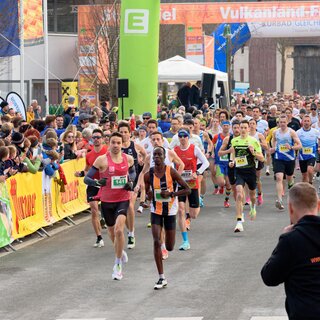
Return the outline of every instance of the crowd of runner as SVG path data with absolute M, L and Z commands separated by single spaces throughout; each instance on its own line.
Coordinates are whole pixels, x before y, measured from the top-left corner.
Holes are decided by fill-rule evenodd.
M 234 95 L 230 109 L 210 108 L 208 104 L 182 106 L 172 101 L 166 106 L 158 106 L 158 119 L 153 118 L 150 112 L 124 120 L 118 120 L 117 110 L 107 101 L 92 109 L 86 100 L 81 101 L 80 106 L 75 106 L 73 96 L 69 100 L 69 104 L 62 116 L 49 115 L 41 120 L 39 107 L 35 101 L 28 109 L 28 116 L 26 122 L 20 115 L 13 112 L 5 101 L 1 103 L 0 158 L 0 182 L 19 172 L 35 172 L 42 170 L 51 177 L 58 177 L 63 182 L 63 171 L 60 164 L 71 159 L 86 158 L 86 164 L 82 171 L 75 172 L 75 176 L 82 177 L 87 185 L 87 200 L 91 207 L 93 228 L 96 235 L 95 247 L 104 247 L 102 228 L 106 227 L 115 249 L 115 262 L 112 273 L 112 279 L 121 280 L 123 276 L 123 264 L 129 260 L 124 248 L 132 249 L 136 246 L 135 215 L 150 209 L 150 224 L 154 246 L 154 257 L 159 277 L 154 289 L 160 289 L 168 285 L 162 264 L 174 246 L 177 220 L 182 240 L 178 250 L 187 251 L 191 246 L 191 221 L 199 216 L 201 208 L 206 205 L 205 194 L 224 195 L 221 206 L 229 208 L 232 197 L 235 202 L 235 223 L 234 232 L 244 232 L 244 222 L 243 205 L 249 205 L 249 219 L 255 220 L 258 206 L 264 205 L 262 178 L 273 174 L 276 186 L 275 205 L 279 210 L 284 210 L 285 183 L 289 189 L 294 185 L 294 177 L 301 173 L 301 180 L 311 184 L 319 173 L 320 103 L 318 97 L 302 97 L 295 91 L 291 96 L 278 93 L 265 94 L 260 91 Z M 213 182 L 212 189 L 207 188 L 207 179 Z

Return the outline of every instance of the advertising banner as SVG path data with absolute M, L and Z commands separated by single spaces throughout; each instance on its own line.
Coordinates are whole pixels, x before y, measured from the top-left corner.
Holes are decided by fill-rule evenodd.
M 24 120 L 26 120 L 26 108 L 23 100 L 19 94 L 15 92 L 9 92 L 6 98 L 7 103 L 8 101 L 9 106 L 15 110 L 15 112 L 19 112 Z
M 22 237 L 32 233 L 36 231 L 47 224 L 44 218 L 42 206 L 42 173 L 33 174 L 29 173 L 25 173 L 23 174 L 18 174 L 6 180 L 7 187 L 9 192 L 12 215 L 13 226 L 12 229 L 12 236 L 14 239 Z
M 75 171 L 80 171 L 84 169 L 85 165 L 85 158 L 80 158 L 82 159 L 69 161 L 63 164 L 63 170 L 66 177 L 67 184 L 65 187 L 65 192 L 60 192 L 60 185 L 54 180 L 51 181 L 51 193 L 53 201 L 53 208 L 52 215 L 55 220 L 60 220 L 70 215 L 78 213 L 88 208 L 88 204 L 86 201 L 86 186 L 83 182 L 83 178 L 78 178 L 74 176 Z
M 6 0 L 2 0 L 0 3 L 0 10 L 1 14 L 0 25 L 0 57 L 14 56 L 20 54 L 20 44 L 18 18 L 18 1 Z
M 78 82 L 76 81 L 72 81 L 74 82 L 61 82 L 62 98 L 62 104 L 65 109 L 68 107 L 68 100 L 69 96 L 74 96 L 75 98 L 75 103 L 73 103 L 77 106 L 79 105 L 78 96 Z
M 42 0 L 24 0 L 23 4 L 24 18 L 24 42 L 25 46 L 31 46 L 41 44 L 43 43 L 43 23 L 42 4 Z M 10 2 L 16 2 L 15 0 Z
M 10 206 L 9 197 L 5 183 L 1 183 L 0 186 L 0 247 L 3 247 L 11 243 L 12 225 L 12 215 Z
M 124 111 L 126 117 L 130 116 L 130 109 L 133 109 L 135 114 L 141 114 L 146 111 L 150 111 L 155 117 L 157 110 L 158 76 L 159 29 L 160 0 L 134 0 L 123 0 L 121 6 L 120 43 L 120 53 L 119 78 L 129 80 L 129 89 L 130 97 L 124 99 L 125 107 Z
M 205 58 L 205 62 L 204 64 L 205 66 L 210 68 L 214 68 L 214 37 L 205 35 L 204 38 L 204 44 Z

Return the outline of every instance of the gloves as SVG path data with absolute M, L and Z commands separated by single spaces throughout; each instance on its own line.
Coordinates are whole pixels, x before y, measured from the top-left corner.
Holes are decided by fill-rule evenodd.
M 124 186 L 123 189 L 127 191 L 133 191 L 133 182 L 132 181 L 128 181 Z
M 107 179 L 103 178 L 102 179 L 96 180 L 96 184 L 98 187 L 102 186 L 106 186 Z

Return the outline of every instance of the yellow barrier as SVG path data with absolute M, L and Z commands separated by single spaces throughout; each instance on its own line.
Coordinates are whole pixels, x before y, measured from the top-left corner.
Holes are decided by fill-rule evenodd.
M 6 230 L 2 230 L 2 225 L 0 222 L 0 247 L 8 244 L 1 238 L 1 234 L 6 234 L 11 230 L 9 237 L 13 240 L 30 234 L 36 231 L 40 228 L 47 226 L 66 217 L 81 212 L 89 207 L 86 201 L 86 187 L 82 178 L 78 178 L 74 177 L 74 172 L 83 170 L 85 163 L 85 159 L 74 160 L 61 164 L 66 177 L 67 184 L 63 193 L 60 192 L 60 186 L 55 178 L 50 178 L 43 172 L 38 172 L 35 174 L 28 173 L 18 174 L 6 180 L 6 184 L 2 186 L 2 189 L 7 189 L 8 192 L 2 191 L 2 199 L 4 194 L 8 195 L 11 211 L 9 209 L 5 210 L 4 201 L 0 200 L 2 209 L 1 212 L 11 226 L 7 226 Z M 58 171 L 56 176 L 59 177 Z

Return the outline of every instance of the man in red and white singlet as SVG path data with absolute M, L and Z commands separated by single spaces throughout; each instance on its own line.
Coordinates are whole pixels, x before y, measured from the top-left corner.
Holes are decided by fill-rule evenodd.
M 87 196 L 87 202 L 89 203 L 91 211 L 92 223 L 95 232 L 97 236 L 96 242 L 93 246 L 99 248 L 104 246 L 104 243 L 101 232 L 101 227 L 99 219 L 98 199 L 96 197 L 99 191 L 99 188 L 94 186 L 87 186 L 86 192 Z M 104 155 L 107 151 L 107 146 L 102 144 L 103 133 L 101 129 L 94 129 L 92 133 L 93 147 L 92 151 L 86 154 L 86 165 L 84 171 L 76 171 L 75 174 L 76 177 L 83 177 L 89 170 L 99 156 Z M 99 172 L 97 172 L 93 178 L 95 179 L 99 179 Z
M 93 165 L 90 169 L 84 180 L 86 184 L 100 186 L 99 197 L 101 201 L 101 210 L 108 228 L 109 235 L 114 244 L 116 257 L 112 277 L 115 280 L 121 280 L 123 276 L 122 273 L 122 264 L 127 262 L 128 258 L 126 252 L 123 250 L 124 246 L 124 228 L 126 220 L 127 211 L 129 206 L 130 194 L 135 176 L 134 159 L 129 155 L 124 154 L 121 150 L 123 142 L 122 134 L 115 132 L 110 137 L 109 152 L 97 158 Z M 98 170 L 101 178 L 98 180 L 93 179 L 94 175 Z

